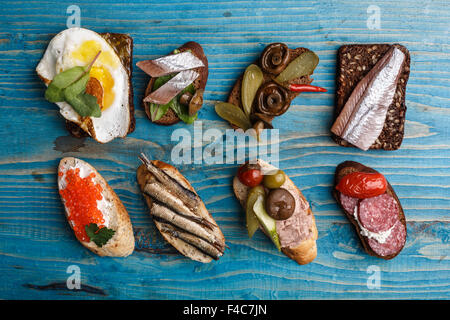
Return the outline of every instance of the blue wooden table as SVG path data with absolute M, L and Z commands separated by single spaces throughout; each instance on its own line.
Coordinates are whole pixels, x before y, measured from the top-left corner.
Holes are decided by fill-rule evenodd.
M 200 0 L 196 1 L 81 1 L 1 1 L 0 10 L 0 222 L 0 298 L 5 299 L 384 299 L 450 299 L 450 54 L 450 13 L 448 1 L 241 1 Z M 210 75 L 206 91 L 206 103 L 199 115 L 204 128 L 214 127 L 224 131 L 229 127 L 214 112 L 213 101 L 224 101 L 235 80 L 269 42 L 283 42 L 292 47 L 303 46 L 317 52 L 320 62 L 313 76 L 316 84 L 328 88 L 327 94 L 303 94 L 295 99 L 290 110 L 273 122 L 280 130 L 280 165 L 301 189 L 313 207 L 319 233 L 317 258 L 310 265 L 300 266 L 277 251 L 261 231 L 251 240 L 247 238 L 242 211 L 232 194 L 231 181 L 238 165 L 216 165 L 188 164 L 178 167 L 196 189 L 222 229 L 230 248 L 219 262 L 203 264 L 186 259 L 164 242 L 156 230 L 137 186 L 135 171 L 139 163 L 137 156 L 141 151 L 154 158 L 170 162 L 171 149 L 177 142 L 170 139 L 173 130 L 179 128 L 194 129 L 181 123 L 168 128 L 154 125 L 146 117 L 140 104 L 148 78 L 140 69 L 134 68 L 136 130 L 126 138 L 102 145 L 90 139 L 71 139 L 56 106 L 44 100 L 44 88 L 34 70 L 51 38 L 66 27 L 67 8 L 74 3 L 81 9 L 81 25 L 94 31 L 129 33 L 134 39 L 134 62 L 164 55 L 190 39 L 203 45 L 210 62 Z M 337 146 L 329 136 L 334 104 L 336 51 L 342 43 L 402 43 L 410 50 L 412 63 L 406 98 L 406 135 L 400 151 L 364 151 Z M 130 213 L 136 237 L 136 251 L 127 258 L 102 258 L 83 248 L 76 240 L 65 219 L 56 186 L 56 167 L 61 158 L 68 155 L 82 158 L 95 166 L 115 190 Z M 390 262 L 371 257 L 363 251 L 354 231 L 331 196 L 333 176 L 336 165 L 345 160 L 359 161 L 384 173 L 396 190 L 405 210 L 408 223 L 408 240 L 401 254 Z M 68 266 L 80 267 L 82 290 L 69 290 L 66 285 Z M 380 287 L 368 286 L 373 270 L 379 270 Z M 380 24 L 378 30 L 371 17 L 379 9 Z

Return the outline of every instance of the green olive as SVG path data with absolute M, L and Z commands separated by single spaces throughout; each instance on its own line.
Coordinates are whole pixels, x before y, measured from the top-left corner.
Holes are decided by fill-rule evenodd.
M 286 179 L 286 177 L 283 171 L 282 170 L 278 170 L 275 174 L 271 175 L 265 175 L 263 179 L 263 182 L 264 186 L 270 189 L 275 189 L 281 187 L 284 183 Z

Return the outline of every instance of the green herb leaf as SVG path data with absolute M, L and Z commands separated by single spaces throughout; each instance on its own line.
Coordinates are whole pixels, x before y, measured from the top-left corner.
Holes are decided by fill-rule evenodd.
M 66 100 L 79 115 L 83 117 L 101 117 L 101 110 L 97 102 L 97 98 L 89 94 L 85 93 L 81 93 L 77 95 L 68 94 L 64 95 Z
M 63 91 L 64 91 L 64 95 L 73 95 L 71 96 L 77 95 L 84 92 L 86 89 L 87 84 L 90 78 L 90 77 L 89 73 L 86 73 L 79 79 L 70 85 L 66 87 Z
M 64 101 L 64 95 L 63 90 L 82 77 L 85 72 L 86 72 L 85 67 L 78 66 L 69 69 L 60 73 L 55 76 L 49 85 L 45 93 L 45 98 L 50 102 L 60 102 Z
M 115 231 L 106 227 L 104 227 L 100 229 L 99 228 L 96 223 L 92 223 L 90 224 L 85 226 L 85 230 L 87 235 L 90 239 L 92 241 L 99 247 L 101 247 L 107 243 L 109 239 L 111 239 L 115 233 Z
M 183 93 L 188 92 L 195 94 L 195 88 L 193 84 L 191 84 L 185 88 L 175 97 L 171 101 L 165 105 L 161 105 L 150 103 L 150 110 L 152 117 L 152 121 L 157 121 L 165 115 L 169 108 L 173 110 L 182 121 L 188 124 L 192 124 L 197 118 L 197 114 L 190 116 L 189 115 L 187 106 L 184 106 L 179 103 L 179 99 Z M 168 75 L 157 78 L 154 83 L 152 90 L 155 91 L 171 79 L 175 75 Z
M 96 117 L 101 117 L 101 110 L 95 97 L 89 94 L 85 93 L 86 86 L 90 78 L 89 73 L 90 69 L 101 52 L 100 50 L 90 64 L 84 67 L 80 66 L 74 67 L 57 74 L 49 85 L 45 93 L 45 98 L 51 102 L 61 102 L 65 101 L 70 104 L 73 108 L 80 116 L 85 117 L 89 116 Z

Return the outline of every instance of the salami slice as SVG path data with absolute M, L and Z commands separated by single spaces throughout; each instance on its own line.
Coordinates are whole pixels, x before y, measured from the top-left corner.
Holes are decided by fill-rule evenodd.
M 342 193 L 340 193 L 340 200 L 341 204 L 343 207 L 347 212 L 349 214 L 353 216 L 354 210 L 358 203 L 359 199 L 348 196 Z
M 372 232 L 378 233 L 390 229 L 399 219 L 399 208 L 395 199 L 387 193 L 375 197 L 364 199 L 359 203 L 358 220 L 363 227 Z
M 381 256 L 386 256 L 394 254 L 399 252 L 403 247 L 405 243 L 406 239 L 406 229 L 402 222 L 398 220 L 395 225 L 390 234 L 384 243 L 380 243 L 376 240 L 372 238 L 368 238 L 368 243 L 372 250 L 377 254 Z

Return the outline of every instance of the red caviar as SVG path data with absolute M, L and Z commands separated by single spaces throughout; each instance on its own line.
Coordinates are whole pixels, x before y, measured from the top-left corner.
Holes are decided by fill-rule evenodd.
M 90 240 L 85 231 L 85 226 L 91 223 L 97 224 L 101 228 L 105 226 L 101 225 L 105 222 L 102 212 L 97 208 L 97 200 L 101 200 L 103 197 L 101 193 L 103 189 L 100 184 L 95 184 L 93 180 L 95 173 L 90 173 L 90 175 L 82 179 L 79 174 L 80 169 L 78 168 L 67 170 L 65 178 L 67 184 L 65 189 L 59 191 L 60 195 L 64 199 L 68 214 L 68 219 L 72 226 L 76 236 L 79 240 L 89 242 Z

